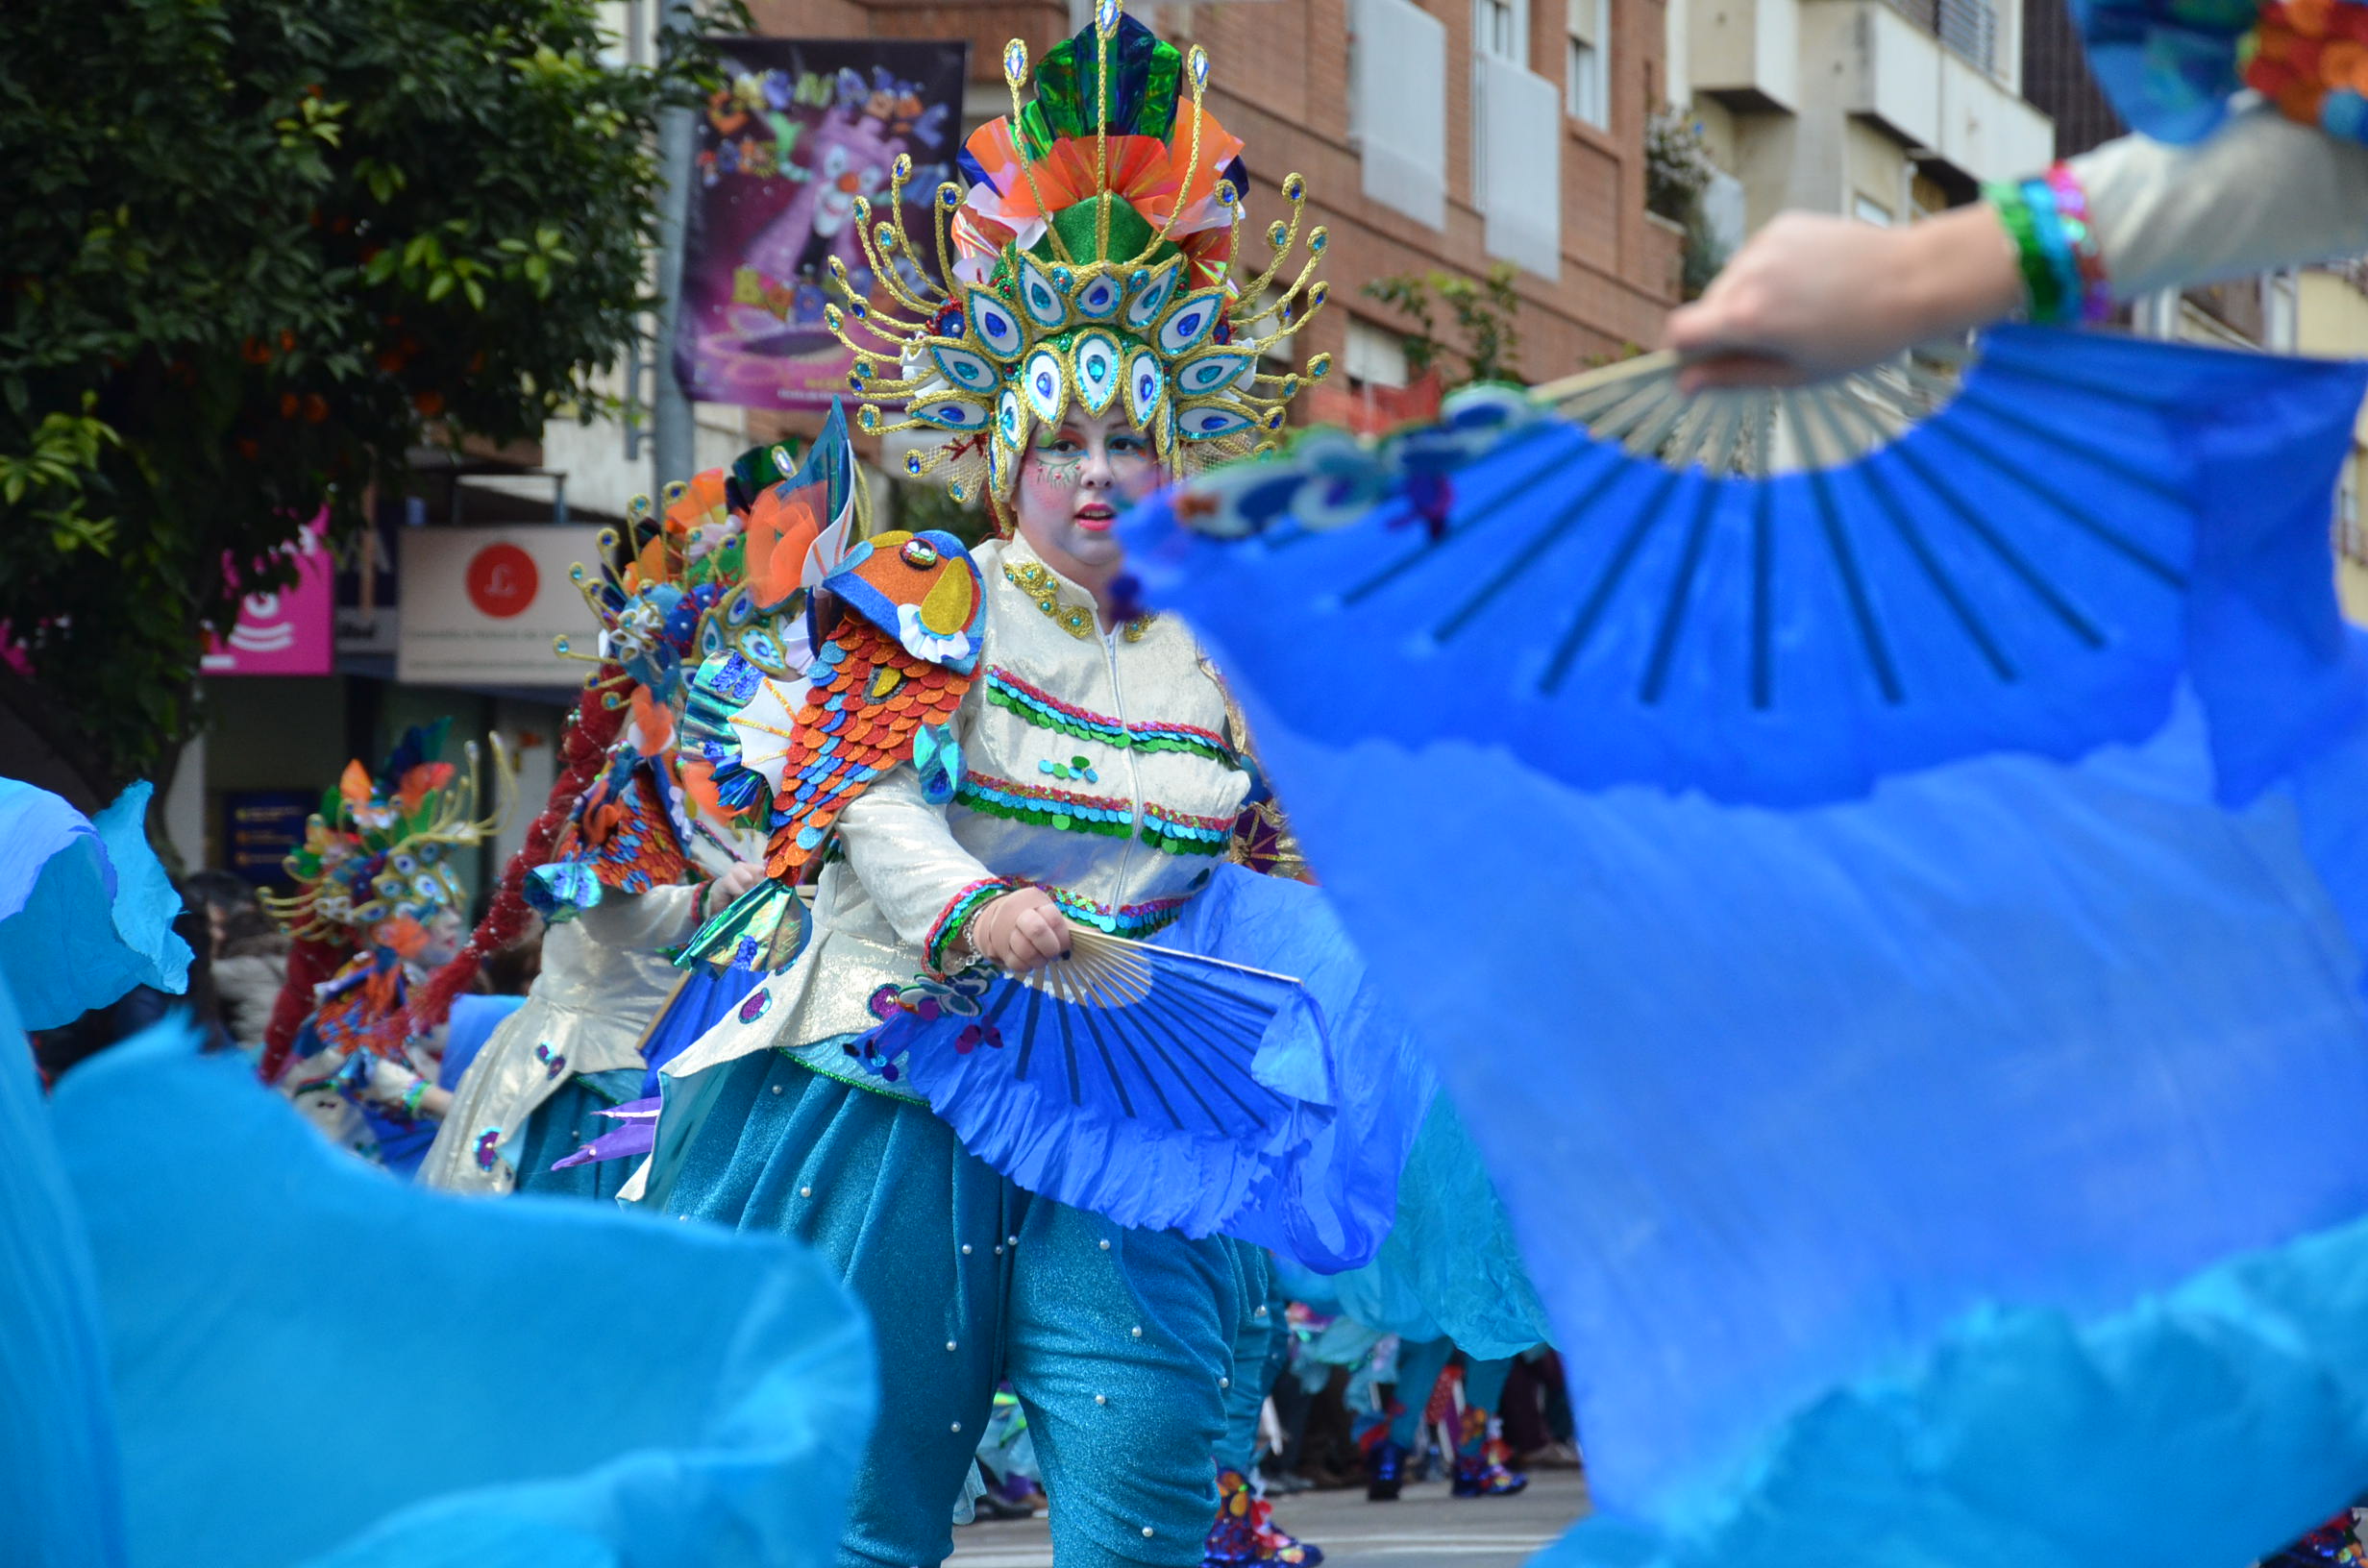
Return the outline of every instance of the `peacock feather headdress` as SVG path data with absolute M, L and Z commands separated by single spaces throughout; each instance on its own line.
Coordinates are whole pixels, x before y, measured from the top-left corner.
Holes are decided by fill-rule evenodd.
M 484 794 L 477 745 L 466 747 L 466 772 L 439 759 L 450 720 L 408 729 L 375 774 L 357 760 L 348 764 L 337 785 L 325 792 L 320 812 L 308 819 L 306 842 L 284 861 L 298 889 L 291 896 L 264 898 L 268 911 L 299 941 L 403 946 L 405 933 L 466 904 L 467 893 L 450 865 L 452 851 L 478 844 L 497 831 L 509 807 L 511 770 L 498 736 L 491 739 L 497 805 L 489 817 L 476 816 Z
M 1007 511 L 1022 455 L 1038 425 L 1057 427 L 1073 405 L 1099 415 L 1118 407 L 1174 473 L 1252 451 L 1281 427 L 1288 399 L 1330 369 L 1328 355 L 1315 355 L 1304 372 L 1266 372 L 1261 358 L 1290 339 L 1325 302 L 1327 286 L 1313 277 L 1327 239 L 1320 225 L 1307 233 L 1305 261 L 1286 285 L 1278 282 L 1298 242 L 1306 184 L 1296 172 L 1281 183 L 1291 214 L 1267 230 L 1274 259 L 1257 278 L 1237 285 L 1232 270 L 1245 211 L 1241 143 L 1203 108 L 1209 61 L 1199 46 L 1183 54 L 1123 12 L 1119 0 L 1098 0 L 1091 25 L 1048 52 L 1035 73 L 1033 102 L 1022 102 L 1030 78 L 1026 46 L 1014 39 L 1002 56 L 1013 111 L 973 134 L 959 160 L 969 185 L 940 184 L 934 205 L 942 279 L 900 218 L 910 159 L 896 161 L 883 220 L 858 201 L 858 229 L 884 305 L 856 296 L 839 260 L 830 266 L 847 303 L 826 310 L 828 326 L 857 356 L 850 378 L 866 431 L 930 429 L 949 437 L 933 455 L 911 454 L 906 469 L 918 477 L 946 462 L 956 500 L 981 495 Z

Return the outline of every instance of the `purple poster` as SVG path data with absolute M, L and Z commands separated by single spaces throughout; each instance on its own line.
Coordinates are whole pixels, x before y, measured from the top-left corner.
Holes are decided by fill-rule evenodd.
M 687 214 L 681 308 L 674 351 L 675 370 L 687 395 L 697 400 L 773 409 L 820 409 L 845 391 L 851 357 L 824 326 L 824 306 L 841 301 L 827 269 L 834 255 L 845 262 L 859 292 L 873 284 L 852 212 L 858 198 L 874 202 L 874 225 L 883 220 L 891 169 L 900 153 L 914 160 L 903 217 L 909 233 L 935 261 L 930 201 L 938 184 L 953 177 L 968 50 L 964 41 L 741 39 L 720 44 L 728 84 L 714 94 L 700 124 L 695 181 Z

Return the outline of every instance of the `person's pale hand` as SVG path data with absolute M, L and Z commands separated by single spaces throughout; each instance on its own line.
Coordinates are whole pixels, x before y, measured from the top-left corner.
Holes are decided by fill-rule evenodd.
M 702 907 L 702 918 L 711 918 L 725 909 L 754 886 L 766 879 L 766 872 L 761 865 L 744 862 L 735 864 L 711 880 L 705 891 Z
M 1977 204 L 1901 230 L 1801 212 L 1781 213 L 1737 254 L 1698 301 L 1671 314 L 1664 342 L 1692 361 L 1680 376 L 1680 388 L 1797 384 L 1861 370 L 1925 340 L 1990 322 L 2011 313 L 2021 302 L 2021 282 L 2011 243 L 1987 204 Z
M 1014 974 L 1026 973 L 1066 955 L 1071 945 L 1070 926 L 1054 900 L 1040 889 L 1028 887 L 1003 894 L 981 907 L 969 922 L 964 939 L 973 951 Z

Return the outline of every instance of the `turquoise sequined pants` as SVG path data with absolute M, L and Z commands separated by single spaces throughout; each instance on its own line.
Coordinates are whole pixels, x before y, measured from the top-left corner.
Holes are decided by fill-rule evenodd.
M 1264 1249 L 1245 1243 L 1231 1243 L 1242 1256 L 1242 1269 L 1247 1287 L 1245 1303 L 1248 1312 L 1236 1324 L 1233 1362 L 1227 1392 L 1226 1431 L 1216 1454 L 1218 1469 L 1248 1472 L 1257 1450 L 1260 1418 L 1267 1396 L 1287 1359 L 1290 1331 L 1287 1318 L 1287 1301 L 1281 1294 L 1271 1255 Z
M 1061 1568 L 1124 1564 L 1194 1568 L 1217 1507 L 1213 1454 L 1223 1433 L 1237 1339 L 1264 1303 L 1254 1252 L 1230 1241 L 1128 1229 L 1024 1191 L 969 1154 L 927 1107 L 841 1082 L 770 1051 L 709 1068 L 725 1078 L 698 1089 L 698 1118 L 657 1198 L 668 1212 L 789 1236 L 814 1248 L 838 1270 L 872 1317 L 882 1379 L 881 1413 L 857 1479 L 839 1560 L 849 1568 L 912 1568 L 939 1563 L 951 1549 L 950 1515 L 1001 1379 L 1008 1379 L 1024 1407 L 1049 1498 L 1052 1543 Z
M 597 1113 L 638 1096 L 642 1074 L 640 1068 L 572 1078 L 531 1114 L 518 1136 L 514 1151 L 517 1191 L 612 1200 L 632 1173 L 635 1162 L 625 1160 L 598 1162 L 555 1171 L 550 1168 L 556 1160 L 575 1154 L 585 1142 L 616 1129 L 618 1123 Z

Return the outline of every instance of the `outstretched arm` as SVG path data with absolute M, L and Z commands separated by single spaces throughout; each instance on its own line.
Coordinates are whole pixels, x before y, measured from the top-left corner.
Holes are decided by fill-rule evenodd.
M 2368 147 L 2343 142 L 2261 106 L 2238 114 L 2206 142 L 2184 148 L 2126 136 L 2072 161 L 2052 178 L 1992 192 L 1992 199 L 1897 231 L 1799 212 L 1782 215 L 1746 245 L 1699 301 L 1671 315 L 1666 345 L 1699 360 L 1684 378 L 1688 387 L 1791 383 L 1859 369 L 1924 340 L 1999 320 L 2024 308 L 2039 319 L 2077 319 L 2086 300 L 2128 299 L 2164 288 L 2368 251 Z M 2086 209 L 2092 249 L 2084 259 L 2064 250 L 2073 233 L 2052 216 L 2059 193 L 2075 194 Z

